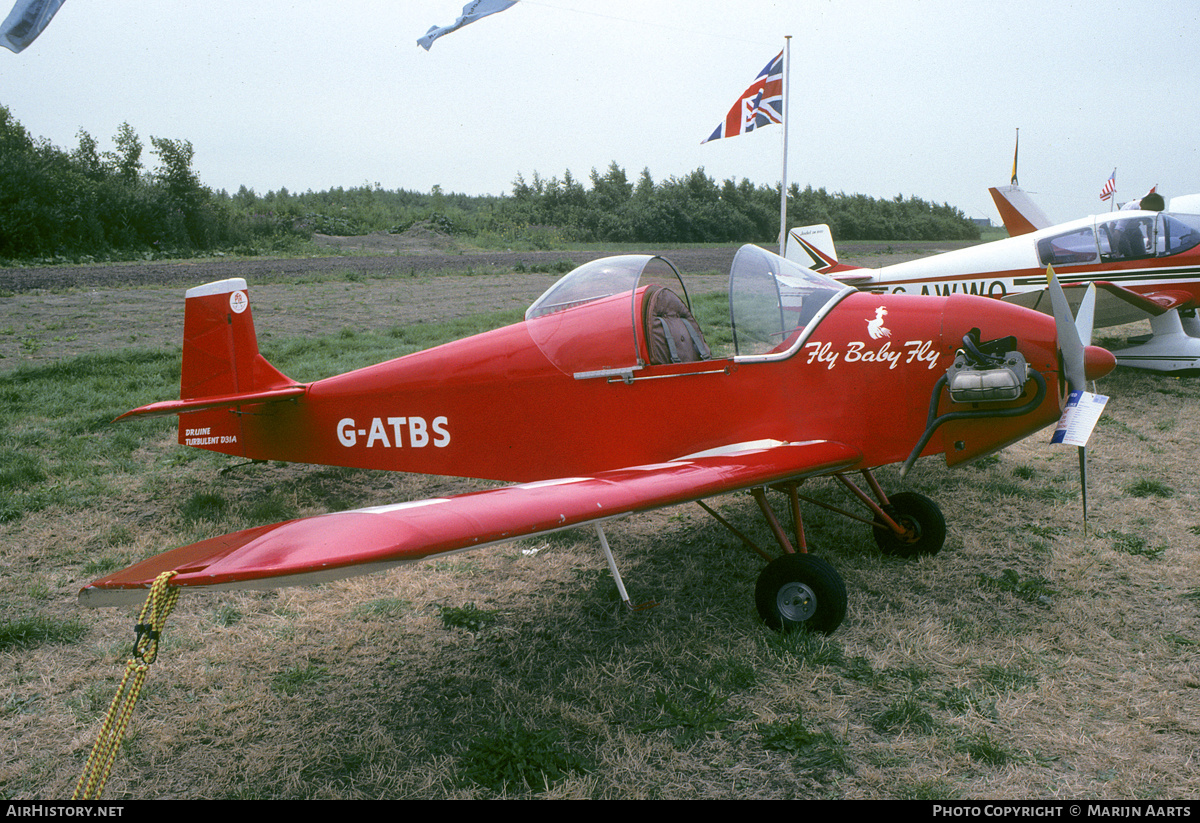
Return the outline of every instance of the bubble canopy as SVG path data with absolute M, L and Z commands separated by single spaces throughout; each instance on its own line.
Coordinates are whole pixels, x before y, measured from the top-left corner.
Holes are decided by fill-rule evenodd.
M 728 294 L 732 355 L 714 355 L 694 314 L 686 286 L 673 264 L 657 255 L 623 255 L 598 259 L 569 272 L 533 303 L 525 314 L 527 328 L 544 355 L 561 370 L 577 377 L 628 375 L 645 368 L 734 359 L 741 361 L 787 357 L 794 353 L 808 333 L 838 300 L 853 289 L 750 244 L 738 250 L 731 267 Z

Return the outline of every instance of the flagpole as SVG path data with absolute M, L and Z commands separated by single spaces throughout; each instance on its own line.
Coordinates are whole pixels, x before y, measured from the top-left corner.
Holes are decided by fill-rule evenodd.
M 783 140 L 782 153 L 783 158 L 782 165 L 779 248 L 779 256 L 784 256 L 786 251 L 787 229 L 787 163 L 788 141 L 788 122 L 790 83 L 790 43 L 791 35 L 786 35 L 785 40 L 785 48 L 782 111 Z
M 1018 186 L 1018 175 L 1017 171 L 1018 167 L 1019 137 L 1019 126 L 1016 130 L 1016 134 L 1014 152 L 1013 169 L 1010 182 L 1012 186 Z

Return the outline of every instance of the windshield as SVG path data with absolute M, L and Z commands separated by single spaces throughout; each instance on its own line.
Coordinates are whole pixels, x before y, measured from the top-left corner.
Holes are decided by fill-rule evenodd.
M 1118 212 L 1113 216 L 1097 221 L 1097 238 L 1101 255 L 1105 261 L 1126 260 L 1170 256 L 1189 250 L 1200 244 L 1200 215 L 1176 215 L 1160 213 L 1135 212 L 1131 214 Z
M 755 246 L 745 245 L 736 254 L 729 274 L 728 323 L 706 313 L 707 331 L 696 319 L 687 289 L 674 266 L 661 256 L 625 255 L 594 260 L 565 275 L 527 309 L 525 325 L 536 345 L 555 366 L 579 379 L 600 377 L 632 379 L 633 373 L 647 367 L 685 365 L 723 359 L 711 350 L 706 335 L 733 340 L 735 357 L 785 357 L 793 353 L 810 327 L 836 302 L 835 297 L 854 290 Z
M 1182 215 L 1160 214 L 1157 221 L 1156 230 L 1157 255 L 1162 256 L 1172 255 L 1191 249 L 1200 244 L 1200 215 Z
M 736 355 L 741 356 L 788 354 L 802 341 L 802 333 L 834 304 L 838 295 L 853 290 L 838 282 L 757 247 L 748 245 L 740 249 L 731 267 L 730 282 L 730 311 Z

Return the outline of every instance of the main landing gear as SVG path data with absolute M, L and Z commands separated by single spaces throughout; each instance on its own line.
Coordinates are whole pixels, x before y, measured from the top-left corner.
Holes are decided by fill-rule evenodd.
M 879 548 L 886 555 L 907 559 L 938 553 L 945 540 L 945 521 L 937 505 L 930 499 L 917 493 L 903 492 L 888 498 L 868 470 L 860 472 L 871 494 L 864 492 L 845 474 L 834 475 L 874 516 L 870 519 L 799 494 L 799 481 L 771 487 L 788 495 L 794 528 L 795 547 L 768 503 L 764 487 L 751 490 L 784 555 L 775 559 L 701 500 L 698 504 L 731 531 L 750 549 L 769 561 L 756 583 L 755 600 L 759 615 L 770 628 L 785 632 L 800 628 L 830 635 L 840 624 L 846 615 L 847 595 L 843 579 L 829 562 L 808 553 L 799 504 L 802 500 L 870 525 Z

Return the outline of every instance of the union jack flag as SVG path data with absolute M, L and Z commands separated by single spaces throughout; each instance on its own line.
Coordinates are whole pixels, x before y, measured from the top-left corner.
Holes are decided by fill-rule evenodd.
M 783 113 L 783 74 L 784 52 L 782 51 L 772 59 L 730 109 L 724 120 L 702 144 L 714 140 L 747 133 L 761 126 L 782 123 Z
M 1100 195 L 1100 199 L 1104 201 L 1108 200 L 1112 197 L 1116 190 L 1115 179 L 1115 168 L 1112 174 L 1105 184 Z

